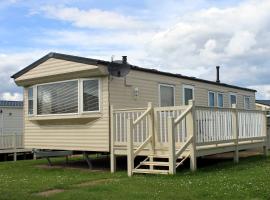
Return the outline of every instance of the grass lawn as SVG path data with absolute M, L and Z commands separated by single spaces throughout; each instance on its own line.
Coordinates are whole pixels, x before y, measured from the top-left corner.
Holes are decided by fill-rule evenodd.
M 88 199 L 161 199 L 239 199 L 270 199 L 270 157 L 266 158 L 262 156 L 255 156 L 253 157 L 240 159 L 240 163 L 236 165 L 231 161 L 220 161 L 213 165 L 201 167 L 196 173 L 192 173 L 187 169 L 182 169 L 175 176 L 157 175 L 136 175 L 131 178 L 127 177 L 126 171 L 121 171 L 111 175 L 110 172 L 95 172 L 87 170 L 63 168 L 42 168 L 37 166 L 46 163 L 46 160 L 9 162 L 4 162 L 0 163 L 0 199 L 4 199 L 8 200 L 15 199 L 21 200 L 26 199 L 75 199 L 79 200 Z M 37 193 L 46 191 L 57 188 L 59 193 L 52 194 L 48 197 L 37 195 Z

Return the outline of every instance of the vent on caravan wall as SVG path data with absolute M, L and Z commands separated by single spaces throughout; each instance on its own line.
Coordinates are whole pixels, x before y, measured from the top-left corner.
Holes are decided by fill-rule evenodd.
M 124 56 L 123 55 L 122 60 L 119 60 L 113 61 L 109 64 L 108 69 L 110 75 L 117 77 L 124 77 L 128 74 L 130 70 L 130 66 L 127 62 L 127 58 L 128 57 Z

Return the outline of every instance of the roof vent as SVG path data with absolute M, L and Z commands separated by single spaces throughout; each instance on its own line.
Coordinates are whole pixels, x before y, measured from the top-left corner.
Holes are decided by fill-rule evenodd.
M 219 83 L 220 83 L 220 78 L 219 74 L 220 66 L 216 66 L 216 82 Z

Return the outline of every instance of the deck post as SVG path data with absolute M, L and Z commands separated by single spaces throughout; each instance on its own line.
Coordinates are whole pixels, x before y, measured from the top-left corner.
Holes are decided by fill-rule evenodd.
M 233 127 L 232 128 L 235 141 L 234 143 L 235 143 L 234 161 L 236 163 L 240 162 L 239 161 L 239 150 L 238 146 L 239 134 L 238 114 L 236 108 L 236 104 L 234 104 L 232 105 L 233 111 L 233 125 L 232 123 Z
M 191 112 L 187 115 L 186 119 L 187 123 L 187 132 L 188 136 L 192 136 L 193 138 L 190 147 L 190 167 L 191 171 L 196 171 L 197 169 L 197 158 L 196 141 L 196 127 L 195 110 L 195 101 L 193 100 L 189 100 L 189 105 L 193 105 L 192 106 Z
M 116 170 L 116 157 L 114 153 L 114 116 L 113 111 L 114 113 L 113 106 L 112 104 L 110 107 L 110 169 L 111 173 L 114 173 Z
M 169 173 L 171 174 L 175 174 L 176 172 L 176 160 L 175 155 L 176 157 L 175 140 L 175 136 L 174 117 L 169 116 L 167 120 L 168 124 L 168 129 L 167 127 L 168 132 L 168 136 L 169 152 Z
M 151 150 L 150 148 L 151 155 L 154 155 L 155 153 L 155 143 L 154 128 L 154 124 L 153 107 L 152 102 L 149 102 L 148 104 L 148 108 L 151 108 L 151 111 L 149 115 L 148 116 L 148 123 L 149 137 L 150 135 L 152 137 L 150 145 Z M 153 156 L 150 156 L 150 162 L 153 162 Z M 150 169 L 153 170 L 154 168 L 154 166 L 152 165 L 150 165 Z
M 17 155 L 16 148 L 17 144 L 15 143 L 17 143 L 16 139 L 16 135 L 14 132 L 12 140 L 13 144 L 13 160 L 16 161 L 17 161 Z
M 268 126 L 268 122 L 266 109 L 267 108 L 263 107 L 263 111 L 265 112 L 265 124 L 264 128 L 265 140 L 265 145 L 263 147 L 263 152 L 265 156 L 268 156 L 268 149 L 269 141 Z
M 127 120 L 127 161 L 128 167 L 127 165 L 128 172 L 128 176 L 132 176 L 133 172 L 134 164 L 134 159 L 133 142 L 133 120 L 129 118 Z

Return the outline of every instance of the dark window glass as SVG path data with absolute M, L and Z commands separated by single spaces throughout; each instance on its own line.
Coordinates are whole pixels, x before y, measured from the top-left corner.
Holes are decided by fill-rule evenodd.
M 99 109 L 99 81 L 97 80 L 84 80 L 83 83 L 83 111 L 98 111 Z
M 191 88 L 184 88 L 184 101 L 185 105 L 188 105 L 190 99 L 191 101 L 193 98 L 193 89 Z
M 172 86 L 160 85 L 160 106 L 163 107 L 170 106 L 174 106 L 174 88 Z
M 209 107 L 214 107 L 215 105 L 215 93 L 211 92 L 209 92 L 208 95 Z
M 28 114 L 31 114 L 29 115 L 33 114 L 33 88 L 28 88 Z

